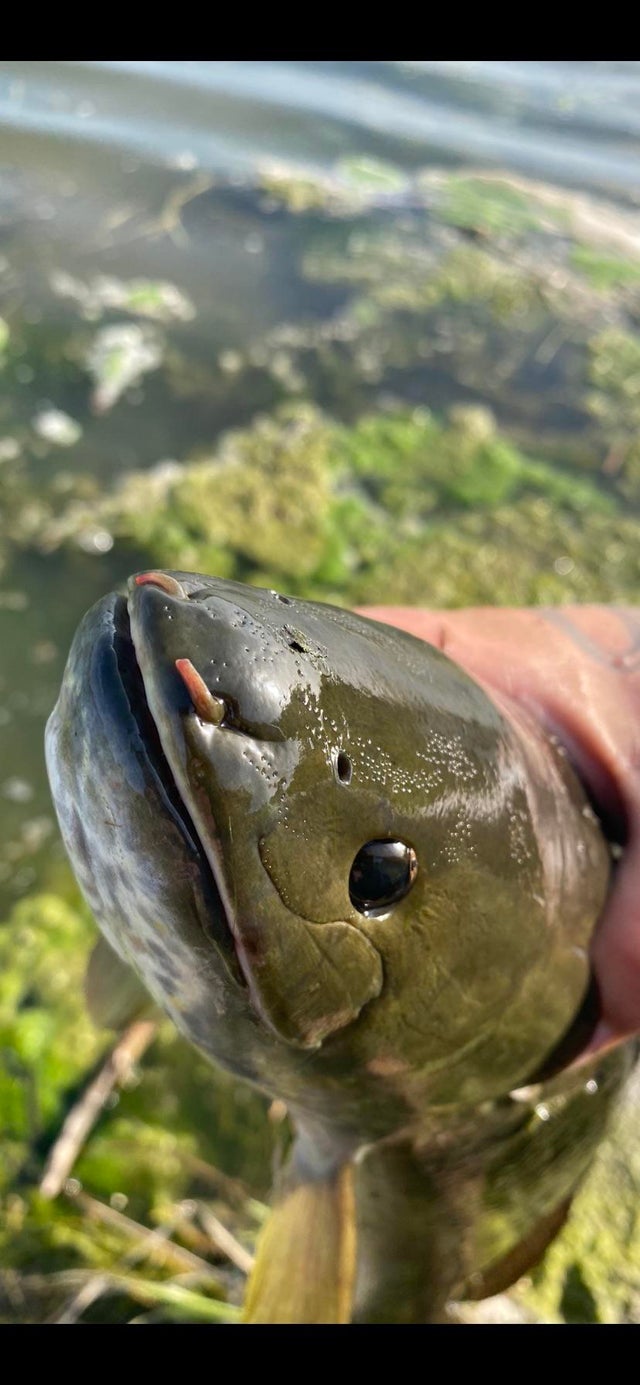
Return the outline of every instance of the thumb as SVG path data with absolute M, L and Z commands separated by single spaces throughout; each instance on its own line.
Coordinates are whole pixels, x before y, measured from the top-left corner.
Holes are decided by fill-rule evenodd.
M 601 998 L 602 1023 L 594 1037 L 594 1047 L 640 1030 L 640 832 L 636 832 L 626 846 L 624 855 L 616 869 L 611 894 L 595 933 L 591 947 L 592 960 Z

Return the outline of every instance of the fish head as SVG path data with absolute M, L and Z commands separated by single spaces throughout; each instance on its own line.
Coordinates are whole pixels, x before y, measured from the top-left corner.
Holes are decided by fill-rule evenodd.
M 530 726 L 515 725 L 460 668 L 421 640 L 342 610 L 198 574 L 150 571 L 130 580 L 127 597 L 110 596 L 88 613 L 75 638 L 62 690 L 46 734 L 49 772 L 63 835 L 81 884 L 107 939 L 189 1038 L 216 1060 L 289 1099 L 315 1083 L 329 1100 L 338 1087 L 348 1089 L 350 1103 L 391 1090 L 410 1106 L 475 1101 L 502 1094 L 526 1078 L 558 1041 L 580 1004 L 588 982 L 587 945 L 607 887 L 607 848 L 566 765 Z

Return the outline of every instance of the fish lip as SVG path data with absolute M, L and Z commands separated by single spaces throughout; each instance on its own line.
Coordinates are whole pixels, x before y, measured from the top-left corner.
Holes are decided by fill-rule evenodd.
M 142 692 L 148 724 L 153 727 L 152 738 L 163 771 L 171 782 L 173 793 L 172 802 L 180 804 L 179 811 L 189 824 L 189 831 L 215 893 L 230 945 L 239 983 L 249 995 L 254 1010 L 266 1023 L 270 1023 L 268 1015 L 264 1012 L 256 986 L 256 962 L 234 912 L 233 904 L 216 851 L 215 842 L 198 828 L 190 812 L 172 760 L 171 748 L 165 749 L 164 738 L 152 709 L 154 698 L 148 696 L 145 680 L 145 655 L 154 651 L 145 648 L 145 636 L 138 626 L 136 613 L 141 597 L 140 589 L 158 590 L 167 599 L 183 604 L 193 601 L 194 593 L 170 573 L 163 570 L 154 570 L 131 576 L 127 585 L 128 597 L 121 598 L 126 608 L 128 633 L 136 668 L 139 688 Z M 227 714 L 222 722 L 228 733 L 243 735 L 246 729 L 234 707 L 235 699 L 224 693 Z M 182 697 L 187 696 L 189 716 L 194 710 L 192 698 L 178 669 L 176 679 Z M 184 731 L 184 717 L 178 717 L 183 722 L 181 737 Z M 231 707 L 233 720 L 227 716 Z M 283 739 L 279 732 L 273 739 Z
M 127 597 L 117 595 L 112 612 L 112 640 L 117 672 L 130 714 L 135 724 L 148 765 L 159 782 L 168 805 L 189 847 L 197 858 L 199 867 L 213 897 L 217 930 L 202 928 L 214 944 L 224 953 L 227 963 L 232 962 L 234 978 L 244 990 L 246 983 L 238 955 L 236 941 L 209 857 L 175 779 L 170 763 L 163 749 L 159 732 L 148 701 L 144 679 L 138 660 L 131 631 Z

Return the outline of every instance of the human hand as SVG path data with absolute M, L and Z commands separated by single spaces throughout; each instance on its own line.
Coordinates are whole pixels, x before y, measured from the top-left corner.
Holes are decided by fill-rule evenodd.
M 592 940 L 591 959 L 600 994 L 601 1018 L 586 1051 L 590 1054 L 611 1047 L 640 1028 L 640 608 L 589 605 L 535 609 L 476 608 L 447 611 L 402 607 L 364 607 L 359 614 L 394 625 L 437 646 L 486 688 L 519 703 L 565 746 L 570 760 L 586 788 L 610 838 L 624 847 L 604 912 Z

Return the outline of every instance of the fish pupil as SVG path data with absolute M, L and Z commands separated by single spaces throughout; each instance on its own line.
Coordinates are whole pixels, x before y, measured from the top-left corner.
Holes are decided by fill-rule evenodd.
M 414 849 L 402 841 L 374 840 L 365 844 L 356 855 L 350 872 L 349 887 L 351 902 L 358 911 L 366 915 L 382 912 L 400 901 L 408 892 L 413 884 L 417 871 L 417 858 Z

